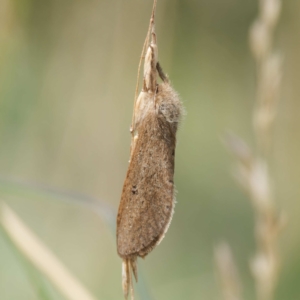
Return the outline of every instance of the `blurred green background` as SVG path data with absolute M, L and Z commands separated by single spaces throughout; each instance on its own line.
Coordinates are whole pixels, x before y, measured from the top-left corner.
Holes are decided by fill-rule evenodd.
M 40 187 L 51 187 L 58 190 L 68 190 L 86 202 L 81 194 L 93 197 L 112 210 L 117 209 L 128 164 L 130 141 L 129 127 L 131 120 L 138 62 L 149 21 L 152 4 L 151 0 L 46 0 L 0 0 L 0 195 L 97 298 L 103 300 L 122 299 L 121 280 L 121 261 L 116 252 L 115 232 L 100 215 L 78 204 L 74 197 L 60 196 Z M 221 138 L 229 128 L 253 145 L 252 117 L 255 95 L 255 66 L 248 47 L 248 30 L 257 14 L 257 0 L 159 0 L 157 10 L 157 29 L 160 62 L 183 100 L 187 113 L 178 135 L 175 181 L 178 192 L 174 218 L 165 239 L 145 260 L 139 260 L 139 267 L 151 298 L 145 295 L 141 299 L 221 299 L 213 259 L 213 248 L 220 241 L 227 240 L 231 245 L 241 273 L 245 299 L 254 299 L 254 286 L 249 269 L 249 260 L 255 252 L 253 214 L 251 203 L 231 177 L 233 159 L 223 146 Z M 278 206 L 288 213 L 289 223 L 280 240 L 282 269 L 275 299 L 300 299 L 300 188 L 299 184 L 300 172 L 299 103 L 300 89 L 300 1 L 285 0 L 275 40 L 276 47 L 284 57 L 282 95 L 273 134 L 274 144 L 270 162 Z M 62 299 L 47 280 L 31 269 L 10 244 L 4 233 L 0 230 L 0 300 Z M 42 298 L 41 285 L 46 287 L 47 293 Z

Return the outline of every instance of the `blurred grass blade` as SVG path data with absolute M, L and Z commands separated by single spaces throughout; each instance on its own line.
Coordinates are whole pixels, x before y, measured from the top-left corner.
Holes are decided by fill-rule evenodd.
M 241 287 L 240 278 L 232 253 L 231 249 L 228 244 L 223 242 L 215 248 L 215 261 L 218 272 L 224 299 L 227 300 L 242 300 L 241 291 Z
M 84 287 L 66 268 L 58 259 L 34 234 L 3 201 L 0 205 L 0 222 L 4 229 L 12 240 L 20 250 L 24 256 L 28 258 L 35 267 L 45 275 L 66 299 L 73 300 L 97 300 Z
M 37 297 L 37 299 L 44 300 L 48 300 L 53 299 L 51 294 L 46 285 L 44 281 L 44 278 L 41 277 L 39 272 L 38 271 L 24 256 L 20 250 L 15 244 L 10 237 L 5 229 L 1 226 L 0 227 L 0 235 L 7 243 L 10 247 L 10 249 L 13 253 L 23 268 L 26 274 L 30 284 Z
M 20 180 L 3 176 L 0 175 L 0 192 L 5 192 L 0 196 L 11 195 L 17 195 L 25 199 L 29 197 L 33 199 L 46 197 L 48 199 L 60 201 L 73 205 L 77 205 L 90 210 L 97 214 L 100 218 L 108 227 L 114 237 L 116 230 L 116 210 L 103 200 L 79 193 L 61 189 L 57 189 L 44 185 Z M 154 299 L 153 298 L 147 286 L 147 282 L 143 275 L 143 270 L 140 269 L 139 283 L 136 288 L 141 299 L 146 300 Z
M 33 194 L 37 194 L 50 197 L 54 199 L 81 206 L 91 210 L 100 216 L 101 220 L 107 224 L 111 230 L 115 233 L 116 228 L 116 211 L 111 207 L 104 201 L 90 196 L 75 192 L 61 189 L 57 189 L 44 185 L 37 183 L 32 183 L 0 176 L 0 188 L 11 191 L 15 194 L 17 189 L 23 197 L 24 191 L 28 197 L 27 193 Z

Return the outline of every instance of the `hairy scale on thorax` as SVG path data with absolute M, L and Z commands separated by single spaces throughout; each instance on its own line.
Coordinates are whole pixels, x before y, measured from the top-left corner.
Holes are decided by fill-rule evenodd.
M 157 60 L 157 53 L 156 36 L 153 27 L 152 32 L 152 40 L 146 54 L 144 65 L 144 75 L 143 88 L 136 102 L 134 113 L 133 136 L 130 161 L 122 193 L 117 219 L 117 250 L 123 261 L 123 288 L 125 297 L 128 298 L 128 287 L 132 288 L 131 275 L 131 269 L 137 280 L 137 272 L 136 261 L 137 257 L 144 257 L 161 241 L 169 226 L 172 216 L 175 202 L 174 191 L 174 161 L 176 141 L 176 133 L 183 109 L 177 93 L 173 90 L 167 77 L 163 72 Z M 162 83 L 158 84 L 157 79 L 158 75 L 162 78 Z

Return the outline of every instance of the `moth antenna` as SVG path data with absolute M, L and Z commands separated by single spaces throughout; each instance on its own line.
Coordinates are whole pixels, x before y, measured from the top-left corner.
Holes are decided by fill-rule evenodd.
M 158 72 L 159 76 L 162 80 L 163 82 L 168 83 L 169 83 L 169 79 L 167 75 L 165 74 L 164 73 L 162 68 L 159 62 L 157 62 L 156 68 Z
M 151 28 L 151 43 L 155 44 L 156 46 L 157 42 L 157 39 L 155 31 L 155 27 L 154 18 L 153 21 Z
M 152 12 L 149 25 L 147 34 L 144 43 L 138 67 L 137 83 L 136 84 L 135 95 L 133 112 L 132 123 L 130 129 L 131 135 L 132 133 L 132 138 L 134 137 L 135 125 L 135 113 L 136 102 L 138 97 L 139 91 L 139 86 L 140 72 L 143 59 L 145 58 L 146 50 L 147 49 L 149 45 L 150 35 L 152 32 L 152 39 L 153 37 L 153 30 L 155 22 L 155 14 L 156 10 L 157 0 L 154 0 L 153 5 Z M 155 37 L 155 43 L 156 41 L 156 35 Z

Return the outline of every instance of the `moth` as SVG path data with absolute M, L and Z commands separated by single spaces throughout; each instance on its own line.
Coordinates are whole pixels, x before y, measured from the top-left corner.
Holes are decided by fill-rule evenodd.
M 132 140 L 130 161 L 122 192 L 117 218 L 117 251 L 123 261 L 122 268 L 122 283 L 124 295 L 127 300 L 130 288 L 133 299 L 131 271 L 137 282 L 137 257 L 144 257 L 160 243 L 169 227 L 173 214 L 175 201 L 174 188 L 174 162 L 176 142 L 176 134 L 183 112 L 183 107 L 178 95 L 174 90 L 158 62 L 158 51 L 155 31 L 153 24 L 151 35 L 151 42 L 145 55 L 144 68 L 143 87 L 137 99 L 134 111 L 134 122 L 132 128 Z M 162 81 L 158 84 L 158 76 Z

